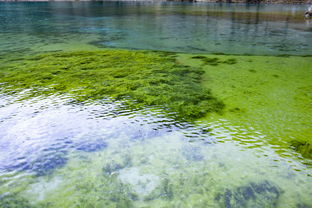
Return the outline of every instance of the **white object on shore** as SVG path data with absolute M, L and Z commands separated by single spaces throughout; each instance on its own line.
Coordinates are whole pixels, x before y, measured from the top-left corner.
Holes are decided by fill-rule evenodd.
M 310 5 L 304 15 L 305 18 L 311 18 L 312 16 L 312 4 L 311 7 Z

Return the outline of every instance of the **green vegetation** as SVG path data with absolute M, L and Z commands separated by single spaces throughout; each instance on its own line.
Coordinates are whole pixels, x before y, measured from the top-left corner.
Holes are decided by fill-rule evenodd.
M 19 195 L 14 195 L 10 194 L 2 197 L 0 195 L 0 207 L 3 208 L 34 208 L 34 206 L 31 206 L 29 202 L 24 198 L 17 196 Z
M 106 50 L 100 51 L 60 52 L 49 53 L 12 60 L 4 61 L 0 68 L 0 82 L 5 86 L 2 91 L 9 94 L 21 92 L 26 89 L 32 90 L 23 97 L 27 98 L 39 95 L 60 94 L 71 94 L 77 101 L 81 102 L 91 99 L 101 99 L 105 97 L 110 97 L 117 100 L 132 100 L 127 105 L 133 108 L 139 108 L 145 106 L 158 106 L 175 113 L 177 118 L 189 120 L 205 116 L 208 112 L 219 112 L 223 109 L 223 104 L 211 95 L 209 90 L 202 87 L 200 83 L 202 75 L 205 72 L 199 68 L 195 67 L 184 66 L 176 62 L 174 55 L 170 53 L 117 50 Z
M 294 140 L 290 142 L 290 147 L 301 154 L 303 157 L 307 158 L 312 159 L 312 144 L 308 142 L 304 141 L 304 142 Z
M 222 61 L 218 58 L 214 57 L 215 58 L 211 58 L 206 56 L 194 56 L 191 58 L 195 59 L 199 59 L 202 60 L 205 65 L 209 65 L 216 66 L 220 64 L 230 64 L 228 65 L 236 64 L 237 62 L 237 60 L 233 58 L 232 58 Z
M 307 159 L 311 159 L 312 140 L 311 139 L 311 102 L 312 98 L 311 93 L 311 57 L 305 56 L 256 56 L 234 55 L 202 55 L 183 54 L 177 59 L 183 64 L 195 67 L 201 67 L 205 72 L 202 83 L 204 87 L 211 89 L 212 94 L 224 102 L 225 106 L 222 115 L 217 115 L 211 114 L 207 117 L 203 119 L 203 122 L 214 122 L 222 119 L 230 122 L 224 124 L 224 128 L 228 128 L 231 133 L 236 135 L 234 139 L 240 139 L 241 130 L 253 128 L 248 134 L 243 137 L 249 140 L 240 141 L 250 147 L 255 134 L 255 129 L 265 135 L 265 138 L 259 138 L 258 142 L 266 142 L 281 147 L 284 151 L 278 149 L 277 152 L 285 157 L 286 153 L 290 148 L 301 154 L 301 156 Z M 237 133 L 228 127 L 232 125 L 241 127 Z M 236 64 L 224 64 L 228 60 L 235 60 Z M 311 160 L 304 163 L 311 165 Z
M 282 193 L 277 186 L 268 181 L 264 181 L 260 183 L 255 183 L 253 182 L 245 186 L 241 186 L 233 190 L 226 189 L 226 191 L 222 194 L 217 195 L 215 199 L 220 202 L 221 207 L 231 208 L 230 207 L 236 208 L 243 207 L 252 207 L 259 208 L 263 207 L 272 208 L 277 207 L 278 199 Z

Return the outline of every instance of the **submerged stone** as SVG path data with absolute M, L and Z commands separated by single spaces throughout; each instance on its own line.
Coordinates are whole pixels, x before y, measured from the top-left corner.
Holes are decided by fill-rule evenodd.
M 240 208 L 244 207 L 248 208 L 251 207 L 255 208 L 270 207 L 276 207 L 278 199 L 281 193 L 280 189 L 268 181 L 264 181 L 259 183 L 251 183 L 248 185 L 239 187 L 233 190 L 228 189 L 227 188 L 223 194 L 218 194 L 215 199 L 217 201 L 226 208 Z
M 102 139 L 97 139 L 99 140 L 91 141 L 83 141 L 75 145 L 75 149 L 81 151 L 89 152 L 93 152 L 101 150 L 107 147 L 107 143 Z
M 131 131 L 131 129 L 128 133 L 130 137 L 131 140 L 141 140 L 153 138 L 161 136 L 169 132 L 169 129 L 164 127 L 162 128 L 156 129 L 152 129 L 148 127 L 146 128 L 142 128 L 142 126 L 141 126 Z
M 66 163 L 67 163 L 68 159 L 66 156 L 66 152 L 61 152 L 61 151 L 57 153 L 46 154 L 41 156 L 41 157 L 29 164 L 27 169 L 29 169 L 35 172 L 37 176 L 41 176 L 45 175 L 50 174 L 57 168 L 63 167 Z
M 17 158 L 12 158 L 8 159 L 6 164 L 0 167 L 0 169 L 3 169 L 7 171 L 29 171 L 34 173 L 38 176 L 42 176 L 45 175 L 50 174 L 57 168 L 63 167 L 67 162 L 68 158 L 67 157 L 67 151 L 64 147 L 60 147 L 52 145 L 44 149 L 39 149 L 30 153 L 30 149 L 21 155 L 16 157 Z

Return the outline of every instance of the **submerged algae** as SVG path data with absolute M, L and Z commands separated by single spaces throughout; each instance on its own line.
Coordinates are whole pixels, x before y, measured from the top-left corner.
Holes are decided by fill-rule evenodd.
M 38 55 L 24 58 L 16 61 L 4 62 L 0 66 L 0 82 L 3 88 L 2 91 L 6 93 L 11 93 L 20 92 L 26 89 L 31 89 L 27 96 L 34 96 L 43 94 L 62 93 L 69 93 L 78 101 L 85 101 L 89 99 L 100 99 L 106 96 L 118 100 L 127 98 L 133 101 L 127 103 L 134 108 L 139 108 L 143 106 L 158 106 L 176 113 L 176 117 L 183 119 L 192 119 L 201 117 L 205 115 L 209 112 L 219 112 L 223 107 L 223 103 L 214 98 L 209 90 L 202 87 L 200 83 L 202 75 L 204 71 L 197 67 L 189 67 L 176 62 L 174 56 L 168 53 L 139 51 L 113 50 L 105 50 L 101 51 L 59 52 Z
M 218 58 L 214 57 L 215 58 L 210 58 L 206 56 L 193 56 L 192 59 L 198 59 L 202 60 L 205 65 L 209 65 L 216 66 L 220 64 L 227 64 L 232 65 L 237 63 L 237 60 L 235 58 L 231 58 L 223 61 Z
M 262 181 L 264 182 L 256 183 L 252 182 L 246 186 L 242 186 L 237 188 L 233 190 L 226 189 L 224 194 L 220 194 L 216 196 L 215 200 L 221 202 L 221 207 L 230 208 L 235 208 L 252 207 L 257 208 L 268 207 L 277 207 L 278 199 L 281 193 L 278 187 L 277 187 L 268 181 Z
M 31 205 L 29 201 L 22 197 L 12 194 L 4 196 L 0 196 L 0 207 L 3 208 L 35 208 L 35 207 Z
M 233 134 L 233 139 L 251 148 L 264 145 L 271 145 L 285 156 L 291 152 L 298 158 L 303 157 L 308 160 L 303 163 L 311 165 L 311 149 L 312 145 L 310 124 L 312 119 L 311 108 L 311 92 L 312 59 L 308 56 L 256 56 L 234 55 L 203 55 L 181 54 L 177 59 L 182 63 L 191 67 L 202 67 L 205 71 L 202 83 L 205 87 L 209 88 L 213 94 L 226 104 L 222 115 L 211 114 L 201 122 L 217 121 Z M 262 140 L 254 141 L 254 134 L 260 131 L 264 136 Z M 220 64 L 216 66 L 211 63 L 222 63 L 227 60 L 235 60 L 237 64 Z M 243 137 L 239 135 L 242 129 L 250 129 L 250 134 Z M 206 64 L 204 60 L 209 60 L 212 62 Z M 301 155 L 296 154 L 294 150 Z

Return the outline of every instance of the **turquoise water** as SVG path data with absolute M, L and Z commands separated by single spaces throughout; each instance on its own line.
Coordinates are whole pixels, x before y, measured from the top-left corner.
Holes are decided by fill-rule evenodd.
M 194 67 L 203 70 L 201 84 L 211 90 L 212 95 L 224 103 L 223 112 L 214 112 L 193 121 L 177 119 L 174 112 L 164 106 L 145 106 L 137 108 L 127 106 L 128 100 L 115 100 L 107 96 L 100 99 L 91 98 L 78 102 L 74 95 L 90 92 L 81 86 L 69 93 L 40 94 L 36 87 L 43 80 L 36 80 L 35 87 L 19 91 L 12 87 L 11 92 L 0 90 L 0 207 L 6 208 L 115 207 L 222 207 L 229 208 L 252 207 L 307 208 L 312 207 L 311 114 L 312 36 L 312 22 L 302 19 L 306 5 L 256 5 L 234 4 L 114 2 L 68 2 L 8 3 L 0 2 L 0 76 L 7 76 L 11 71 L 23 69 L 21 73 L 51 79 L 40 74 L 60 65 L 66 70 L 76 70 L 75 66 L 67 66 L 61 61 L 69 55 L 80 56 L 70 51 L 82 51 L 88 66 L 94 71 L 99 70 L 92 62 L 95 57 L 90 51 L 104 51 L 118 54 L 112 58 L 124 60 L 130 49 L 144 49 L 140 57 L 152 50 L 178 52 L 164 54 L 171 57 L 174 63 L 185 68 Z M 0 88 L 26 84 L 17 77 L 9 83 L 0 83 Z M 47 67 L 34 55 L 50 52 L 47 57 Z M 120 70 L 120 62 L 113 60 L 118 66 L 101 63 L 100 67 Z M 94 88 L 108 83 L 99 81 L 94 77 Z M 135 54 L 126 66 L 137 64 Z M 122 73 L 113 79 L 124 78 Z M 222 56 L 218 53 L 235 55 Z M 73 85 L 77 83 L 73 75 Z M 128 49 L 121 53 L 119 49 Z M 36 67 L 44 69 L 36 71 Z
M 220 4 L 194 4 L 184 3 L 180 4 L 163 2 L 159 3 L 107 2 L 69 2 L 5 3 L 1 2 L 0 7 L 0 42 L 1 51 L 12 50 L 31 50 L 35 47 L 45 50 L 45 45 L 53 43 L 58 44 L 73 40 L 84 42 L 93 41 L 97 46 L 136 49 L 142 49 L 205 53 L 248 54 L 254 54 L 275 55 L 280 54 L 303 55 L 310 55 L 312 46 L 311 34 L 312 26 L 309 21 L 303 20 L 303 14 L 306 9 L 307 5 L 248 5 L 240 4 L 236 5 Z

